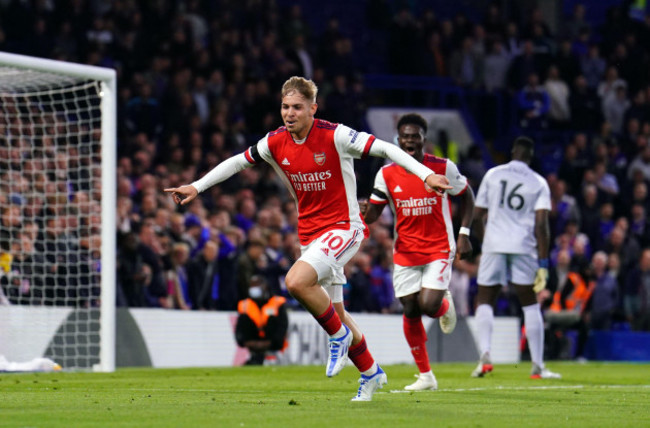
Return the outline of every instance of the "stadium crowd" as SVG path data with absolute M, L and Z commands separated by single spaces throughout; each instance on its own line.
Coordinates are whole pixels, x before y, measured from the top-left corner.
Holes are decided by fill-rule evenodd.
M 330 16 L 323 31 L 316 34 L 299 5 L 282 7 L 273 1 L 136 1 L 90 2 L 72 0 L 61 2 L 0 1 L 0 50 L 114 68 L 118 71 L 118 164 L 117 168 L 118 305 L 193 310 L 236 310 L 254 275 L 263 276 L 274 293 L 289 297 L 282 278 L 299 254 L 296 206 L 273 170 L 266 165 L 248 169 L 206 192 L 186 207 L 178 207 L 162 189 L 187 183 L 255 142 L 268 130 L 280 126 L 279 87 L 292 74 L 311 78 L 319 87 L 319 117 L 363 130 L 367 99 L 363 84 L 365 58 L 358 37 L 341 27 L 339 17 Z M 365 20 L 390 73 L 450 77 L 463 89 L 503 93 L 518 105 L 517 126 L 522 133 L 558 130 L 571 135 L 558 169 L 544 172 L 552 191 L 552 263 L 550 288 L 543 296 L 550 311 L 578 310 L 580 323 L 600 329 L 623 327 L 650 330 L 650 81 L 650 14 L 640 20 L 630 19 L 624 7 L 613 7 L 602 26 L 596 27 L 585 18 L 585 7 L 579 4 L 554 32 L 538 8 L 505 12 L 495 3 L 488 6 L 483 20 L 471 21 L 461 13 L 449 17 L 437 16 L 434 10 L 393 9 L 382 0 L 368 0 Z M 54 214 L 72 224 L 80 211 L 85 221 L 98 220 L 91 212 L 99 199 L 89 188 L 75 194 L 66 213 L 36 214 L 47 205 L 48 186 L 56 186 L 57 177 L 44 175 L 40 192 L 33 191 L 20 203 L 20 194 L 2 193 L 2 253 L 11 253 L 14 261 L 40 257 L 37 245 L 66 245 L 66 224 L 55 224 Z M 345 299 L 349 311 L 400 312 L 391 284 L 392 228 L 390 215 L 371 225 L 371 236 L 348 266 Z M 457 260 L 451 286 L 459 315 L 472 315 L 477 262 Z M 456 160 L 475 187 L 488 166 L 473 155 Z M 2 284 L 8 300 L 16 304 L 30 301 L 30 290 L 7 280 Z M 80 297 L 75 293 L 46 304 L 93 305 L 92 290 Z M 495 311 L 500 314 L 517 314 L 507 291 Z M 579 288 L 573 272 L 579 274 L 591 296 L 581 300 L 573 292 Z M 75 237 L 75 245 L 96 246 L 96 230 L 88 237 Z M 66 168 L 66 148 L 46 153 L 61 158 L 52 161 Z M 372 174 L 359 174 L 360 189 L 370 189 Z M 15 172 L 0 170 L 3 185 L 14 178 Z M 24 269 L 22 277 L 49 275 Z M 0 151 L 10 144 L 0 137 Z M 363 165 L 369 171 L 378 165 Z

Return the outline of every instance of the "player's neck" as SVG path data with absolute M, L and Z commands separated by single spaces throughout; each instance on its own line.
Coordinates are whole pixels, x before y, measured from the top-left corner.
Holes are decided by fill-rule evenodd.
M 292 136 L 293 140 L 297 142 L 299 141 L 303 141 L 306 139 L 310 132 L 314 124 L 315 119 L 313 118 L 312 118 L 307 126 L 300 132 L 290 132 L 291 137 Z

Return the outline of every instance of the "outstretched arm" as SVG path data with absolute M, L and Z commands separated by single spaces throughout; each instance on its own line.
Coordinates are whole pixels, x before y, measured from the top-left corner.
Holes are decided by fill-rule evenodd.
M 408 171 L 416 175 L 430 187 L 439 193 L 452 188 L 449 184 L 449 180 L 443 175 L 436 174 L 427 167 L 416 160 L 398 147 L 388 142 L 377 139 L 375 139 L 368 153 L 373 156 L 387 158 L 406 169 Z
M 186 185 L 175 188 L 168 188 L 163 191 L 171 193 L 175 202 L 184 205 L 188 204 L 198 196 L 198 194 L 210 187 L 226 180 L 235 174 L 253 165 L 246 158 L 243 152 L 222 162 L 210 171 L 200 179 L 189 185 Z

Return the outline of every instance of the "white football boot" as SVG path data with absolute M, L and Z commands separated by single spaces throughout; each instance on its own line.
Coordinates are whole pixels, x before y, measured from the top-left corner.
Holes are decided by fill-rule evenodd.
M 545 368 L 540 368 L 537 364 L 533 364 L 530 377 L 532 379 L 561 379 L 561 374 L 553 372 L 544 367 Z
M 449 306 L 447 312 L 443 316 L 439 318 L 439 323 L 441 331 L 446 334 L 449 334 L 453 332 L 456 326 L 457 321 L 457 317 L 454 302 L 451 294 L 449 290 L 446 290 L 444 297 L 449 302 Z
M 328 377 L 332 377 L 338 374 L 346 364 L 348 359 L 348 351 L 353 339 L 353 334 L 349 328 L 343 324 L 346 331 L 345 335 L 340 338 L 329 338 L 329 354 L 326 369 L 326 374 Z
M 368 376 L 362 374 L 359 380 L 360 385 L 356 396 L 351 399 L 351 401 L 371 401 L 373 395 L 377 390 L 382 388 L 387 382 L 387 377 L 384 371 L 378 365 L 378 370 L 374 375 Z
M 433 372 L 429 371 L 428 373 L 422 373 L 414 375 L 418 379 L 413 383 L 404 387 L 405 390 L 412 391 L 437 390 L 438 387 L 437 380 Z
M 473 377 L 483 377 L 484 375 L 493 371 L 493 366 L 490 359 L 488 351 L 482 355 L 476 368 L 471 375 Z

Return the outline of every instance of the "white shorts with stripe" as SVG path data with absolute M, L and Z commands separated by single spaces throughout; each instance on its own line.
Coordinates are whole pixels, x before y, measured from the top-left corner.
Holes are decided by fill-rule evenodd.
M 318 283 L 326 289 L 333 303 L 343 302 L 342 286 L 346 281 L 343 269 L 345 265 L 357 252 L 364 237 L 363 230 L 352 228 L 348 230 L 333 229 L 324 233 L 310 243 L 301 247 L 301 256 L 299 260 L 306 262 L 314 268 L 318 276 Z
M 395 296 L 399 298 L 419 292 L 423 288 L 439 290 L 447 290 L 451 279 L 452 263 L 455 255 L 452 252 L 448 258 L 435 260 L 425 265 L 413 266 L 403 266 L 395 264 L 393 274 L 393 284 L 395 292 Z
M 531 285 L 533 284 L 538 264 L 537 258 L 526 254 L 482 253 L 478 271 L 477 284 L 484 286 L 506 285 L 510 282 L 519 285 Z

